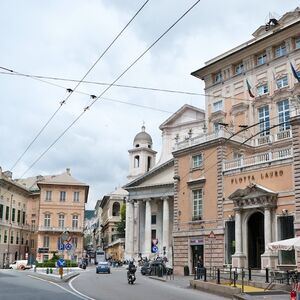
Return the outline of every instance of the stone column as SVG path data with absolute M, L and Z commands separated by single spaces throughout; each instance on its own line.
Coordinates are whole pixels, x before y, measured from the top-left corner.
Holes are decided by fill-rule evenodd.
M 133 255 L 133 245 L 134 247 L 133 241 L 134 227 L 133 229 L 134 223 L 133 217 L 134 210 L 133 205 L 134 205 L 132 200 L 127 200 L 126 205 L 126 217 L 125 244 L 125 259 L 132 259 Z
M 271 207 L 269 206 L 265 206 L 264 211 L 264 232 L 265 250 L 264 254 L 261 255 L 261 263 L 262 269 L 269 268 L 275 268 L 276 266 L 276 262 L 278 261 L 278 257 L 279 256 L 274 253 L 273 253 L 267 248 L 268 244 L 268 243 L 272 242 L 272 224 Z
M 163 247 L 165 247 L 166 255 L 166 256 L 169 260 L 169 226 L 170 222 L 169 215 L 169 201 L 168 197 L 164 197 L 163 200 Z
M 144 246 L 146 256 L 149 257 L 151 253 L 151 203 L 151 199 L 146 199 L 145 212 L 145 248 Z
M 242 210 L 238 208 L 238 209 L 235 210 L 235 253 L 232 257 L 232 266 L 234 267 L 241 268 L 246 266 L 246 257 L 243 252 L 242 241 Z

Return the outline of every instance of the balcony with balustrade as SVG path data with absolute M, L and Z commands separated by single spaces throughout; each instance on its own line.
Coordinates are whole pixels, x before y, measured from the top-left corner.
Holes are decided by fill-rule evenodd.
M 244 170 L 251 167 L 262 165 L 266 163 L 273 163 L 282 161 L 293 158 L 293 149 L 291 145 L 290 147 L 278 149 L 273 149 L 267 152 L 264 152 L 249 156 L 245 157 L 240 157 L 236 159 L 228 160 L 224 161 L 223 164 L 223 172 L 237 170 Z
M 67 231 L 72 232 L 83 232 L 83 227 L 60 227 L 44 226 L 39 226 L 38 229 L 38 231 L 43 232 L 63 232 Z

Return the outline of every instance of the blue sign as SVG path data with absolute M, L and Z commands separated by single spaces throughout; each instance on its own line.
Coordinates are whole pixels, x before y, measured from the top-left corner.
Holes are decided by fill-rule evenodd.
M 157 246 L 153 246 L 152 248 L 152 252 L 155 253 L 159 252 L 158 251 L 158 247 Z
M 66 245 L 65 243 L 65 249 L 69 251 L 70 250 L 72 249 L 72 244 L 71 243 L 67 243 Z
M 60 258 L 57 262 L 57 266 L 59 267 L 63 267 L 65 264 L 65 260 L 62 258 Z
M 65 249 L 65 245 L 62 243 L 58 243 L 58 250 L 60 251 L 64 251 Z

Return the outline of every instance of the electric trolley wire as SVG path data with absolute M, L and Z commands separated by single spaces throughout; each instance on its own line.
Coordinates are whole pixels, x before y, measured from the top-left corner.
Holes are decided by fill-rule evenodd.
M 201 0 L 197 0 L 194 4 L 175 21 L 169 28 L 165 31 L 144 51 L 111 83 L 109 85 L 100 95 L 96 97 L 96 96 L 92 97 L 93 101 L 86 107 L 84 109 L 65 129 L 37 158 L 33 162 L 26 170 L 22 175 L 21 178 L 44 156 L 65 134 L 85 113 L 88 110 L 110 89 L 113 85 L 133 67 L 143 56 L 163 38 L 168 32 L 188 14 Z
M 102 53 L 85 74 L 81 80 L 77 82 L 76 86 L 72 89 L 68 89 L 69 94 L 68 95 L 63 101 L 61 101 L 59 106 L 46 122 L 42 127 L 34 138 L 29 144 L 22 154 L 19 157 L 10 169 L 12 171 L 19 162 L 27 152 L 33 144 L 45 129 L 59 111 L 64 104 L 66 104 L 67 101 L 82 82 L 88 75 L 93 69 L 96 65 L 103 57 L 122 34 L 141 11 L 149 1 L 150 0 L 146 0 L 144 3 L 133 16 L 129 21 L 117 35 L 113 40 Z M 0 67 L 3 69 L 5 69 L 11 73 L 14 73 L 14 71 L 6 68 Z M 31 78 L 33 78 L 40 81 L 45 82 L 45 81 L 39 78 L 33 77 Z M 17 74 L 21 75 L 21 73 L 15 72 Z M 53 85 L 58 86 L 60 85 L 53 84 Z
M 153 91 L 171 93 L 188 95 L 193 96 L 203 96 L 204 94 L 188 91 L 184 91 L 171 89 L 167 89 L 151 87 L 132 85 L 118 84 L 114 84 L 114 87 L 123 88 L 136 89 Z M 65 78 L 46 76 L 36 75 L 21 73 L 14 73 L 4 72 L 0 71 L 0 74 L 5 75 L 10 75 L 21 76 L 29 78 L 35 78 L 52 80 L 70 82 L 77 82 L 80 80 L 75 79 Z M 107 86 L 110 84 L 109 83 L 93 81 L 82 80 L 81 83 L 87 84 L 100 85 Z M 0 67 L 0 69 L 5 69 L 7 68 Z M 51 84 L 51 82 L 47 81 L 45 82 Z M 13 69 L 12 72 L 14 72 Z

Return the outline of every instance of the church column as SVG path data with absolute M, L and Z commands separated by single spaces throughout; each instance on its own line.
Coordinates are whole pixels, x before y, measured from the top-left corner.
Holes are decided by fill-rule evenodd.
M 169 201 L 168 197 L 164 197 L 163 200 L 163 247 L 165 247 L 165 252 L 166 257 L 168 257 L 169 251 L 169 222 L 170 224 L 169 215 Z
M 148 258 L 151 252 L 151 203 L 151 199 L 146 199 L 145 212 L 145 250 L 145 254 Z
M 125 258 L 127 259 L 131 259 L 133 256 L 133 245 L 134 247 L 133 241 L 134 229 L 133 231 L 134 222 L 133 218 L 134 208 L 133 206 L 134 204 L 132 200 L 127 200 L 126 205 L 126 228 L 125 232 L 126 236 L 125 243 Z

